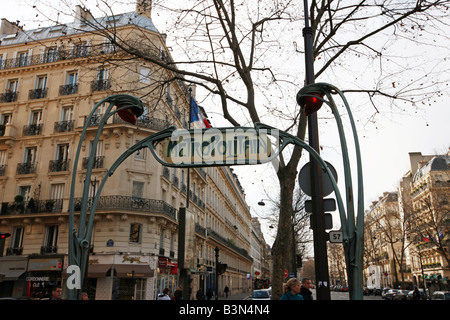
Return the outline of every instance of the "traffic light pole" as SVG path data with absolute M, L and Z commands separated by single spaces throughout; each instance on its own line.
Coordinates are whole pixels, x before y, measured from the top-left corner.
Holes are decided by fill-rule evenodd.
M 312 213 L 314 251 L 317 300 L 330 300 L 331 298 L 329 287 L 329 280 L 327 250 L 327 235 L 325 231 L 325 223 L 323 203 L 322 180 L 322 174 L 320 165 L 316 161 L 310 154 L 311 174 L 312 206 L 313 215 Z M 305 26 L 303 30 L 304 43 L 305 47 L 305 57 L 306 85 L 315 83 L 313 63 L 314 59 L 313 54 L 313 38 L 312 29 L 309 24 L 308 5 L 308 1 L 304 0 L 304 4 Z M 308 115 L 308 133 L 309 145 L 320 155 L 320 149 L 318 131 L 317 113 L 314 112 Z

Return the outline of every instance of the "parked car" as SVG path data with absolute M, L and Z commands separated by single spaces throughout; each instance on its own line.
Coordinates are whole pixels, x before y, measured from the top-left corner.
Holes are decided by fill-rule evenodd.
M 271 299 L 271 295 L 270 290 L 266 289 L 263 289 L 259 290 L 254 290 L 252 295 L 251 298 L 253 300 L 269 300 Z
M 394 297 L 394 300 L 406 300 L 407 298 L 407 297 L 409 290 L 397 290 L 397 292 Z
M 385 297 L 385 299 L 388 300 L 394 300 L 398 290 L 396 289 L 390 289 L 386 292 Z
M 386 296 L 387 291 L 388 291 L 392 288 L 383 288 L 381 291 L 381 297 L 384 299 L 386 299 L 385 294 Z
M 431 296 L 431 300 L 450 300 L 450 291 L 435 291 Z
M 421 300 L 425 300 L 429 298 L 429 293 L 427 289 L 428 294 L 426 298 L 425 295 L 425 294 L 423 289 L 419 289 L 420 294 L 420 298 Z M 413 294 L 414 290 L 412 290 L 408 292 L 407 296 L 407 300 L 413 300 Z

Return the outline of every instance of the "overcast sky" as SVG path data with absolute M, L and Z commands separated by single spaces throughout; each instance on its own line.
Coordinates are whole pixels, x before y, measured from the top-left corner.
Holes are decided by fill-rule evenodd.
M 409 169 L 409 152 L 420 152 L 427 155 L 446 152 L 450 146 L 450 99 L 448 93 L 421 112 L 413 115 L 405 116 L 389 114 L 381 115 L 376 129 L 372 128 L 368 131 L 364 128 L 358 128 L 362 154 L 364 174 L 365 206 L 367 210 L 372 201 L 377 199 L 386 191 L 395 191 L 399 181 Z M 274 196 L 278 191 L 277 181 L 269 164 L 250 167 L 236 167 L 235 171 L 238 175 L 247 195 L 247 202 L 251 207 L 252 215 L 261 215 L 268 211 L 268 206 L 262 208 L 257 205 L 258 200 L 267 198 L 264 190 Z M 30 5 L 24 4 L 23 0 L 10 1 L 0 0 L 2 9 L 0 13 L 0 18 L 5 18 L 11 21 L 21 20 L 21 24 L 25 24 L 25 29 L 32 29 L 32 21 L 36 15 Z M 338 144 L 330 138 L 329 129 L 324 133 L 320 132 L 320 141 L 324 148 L 321 154 L 323 158 L 333 164 L 338 171 L 338 180 L 343 181 L 343 174 L 340 170 L 341 155 Z M 307 157 L 303 157 L 302 164 L 308 161 Z M 266 236 L 266 241 L 271 243 L 272 239 Z M 25 3 L 33 3 L 33 0 L 26 0 Z M 207 110 L 208 106 L 202 106 Z M 320 117 L 322 111 L 318 111 Z

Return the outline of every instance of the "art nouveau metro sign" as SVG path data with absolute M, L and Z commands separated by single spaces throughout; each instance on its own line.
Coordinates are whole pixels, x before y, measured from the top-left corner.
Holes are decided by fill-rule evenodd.
M 158 161 L 167 166 L 187 167 L 198 166 L 242 165 L 247 164 L 256 164 L 265 163 L 271 160 L 274 155 L 274 143 L 269 138 L 273 133 L 266 130 L 256 130 L 252 128 L 238 127 L 240 128 L 221 128 L 178 130 L 173 130 L 170 135 L 158 141 L 162 148 L 162 153 L 154 154 Z M 272 139 L 276 144 L 277 139 Z

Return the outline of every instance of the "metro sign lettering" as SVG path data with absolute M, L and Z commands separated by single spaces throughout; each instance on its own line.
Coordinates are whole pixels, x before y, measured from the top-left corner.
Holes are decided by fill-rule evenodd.
M 191 165 L 200 166 L 223 165 L 255 164 L 264 163 L 270 161 L 273 147 L 266 130 L 256 130 L 251 128 L 231 129 L 213 129 L 204 130 L 200 129 L 188 130 L 175 130 L 170 138 L 161 142 L 163 149 L 161 160 L 169 165 Z

